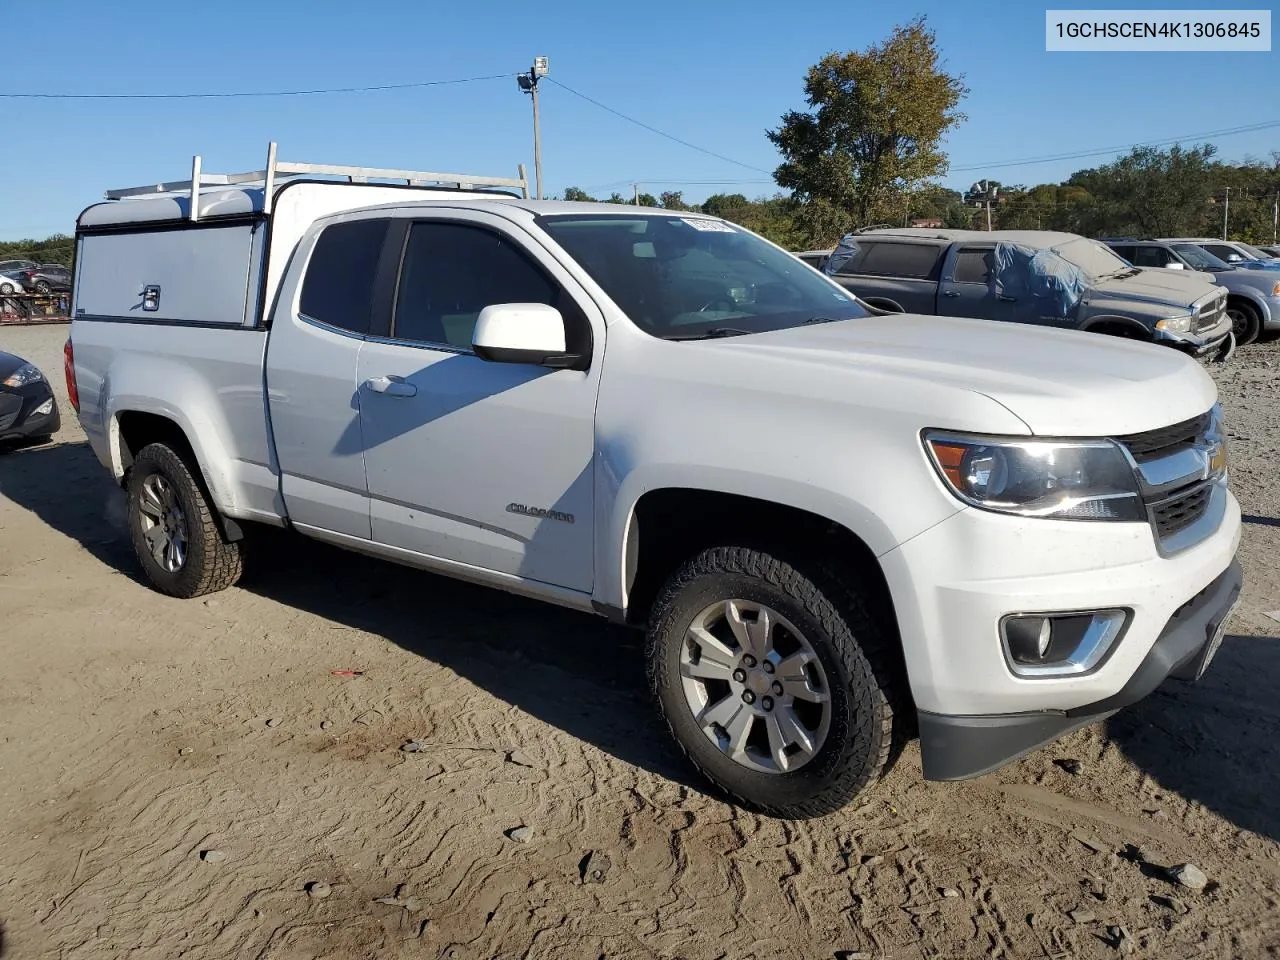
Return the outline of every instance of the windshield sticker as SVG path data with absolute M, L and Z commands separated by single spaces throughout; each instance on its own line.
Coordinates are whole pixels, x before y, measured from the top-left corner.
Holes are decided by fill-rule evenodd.
M 704 232 L 714 232 L 735 233 L 734 228 L 725 223 L 715 220 L 696 218 L 680 218 L 681 221 L 697 230 Z

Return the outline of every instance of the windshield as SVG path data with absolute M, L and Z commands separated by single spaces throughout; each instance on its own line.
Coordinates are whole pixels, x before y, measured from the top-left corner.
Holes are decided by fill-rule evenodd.
M 1103 243 L 1081 237 L 1050 248 L 1056 254 L 1082 271 L 1090 281 L 1125 271 L 1136 270 L 1128 262 Z
M 656 337 L 671 339 L 729 336 L 783 329 L 807 323 L 867 317 L 868 313 L 847 291 L 790 254 L 725 221 L 706 217 L 600 213 L 539 216 L 538 224 L 580 264 L 639 328 Z
M 1266 260 L 1274 259 L 1271 255 L 1260 249 L 1249 244 L 1237 241 L 1236 246 L 1244 251 L 1250 256 L 1255 259 Z
M 1195 269 L 1213 272 L 1228 271 L 1234 269 L 1231 265 L 1196 244 L 1185 243 L 1173 244 L 1173 249 Z

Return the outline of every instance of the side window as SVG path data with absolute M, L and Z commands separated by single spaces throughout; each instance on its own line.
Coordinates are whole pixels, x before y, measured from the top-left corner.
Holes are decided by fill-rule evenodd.
M 870 244 L 857 267 L 857 273 L 864 275 L 925 279 L 932 277 L 942 251 L 940 247 L 930 244 L 887 242 L 878 242 Z
M 484 306 L 505 303 L 540 303 L 560 308 L 570 322 L 573 317 L 559 286 L 510 241 L 489 229 L 459 224 L 432 222 L 412 225 L 401 270 L 392 331 L 394 338 L 470 349 L 475 322 Z
M 1134 248 L 1133 256 L 1128 258 L 1135 266 L 1144 267 L 1164 267 L 1172 259 L 1163 248 L 1152 246 L 1140 246 Z
M 957 257 L 954 274 L 954 282 L 961 283 L 973 283 L 988 284 L 990 265 L 993 250 L 981 248 L 966 248 L 959 251 Z
M 1224 244 L 1202 244 L 1203 249 L 1225 261 L 1230 262 L 1229 258 L 1233 256 L 1238 257 L 1241 255 L 1235 249 Z
M 1131 245 L 1123 245 L 1109 244 L 1111 250 L 1119 256 L 1134 264 L 1135 247 Z
M 387 219 L 371 219 L 338 223 L 325 228 L 317 241 L 308 264 L 300 298 L 300 312 L 317 321 L 362 335 L 369 333 L 375 275 L 389 224 Z

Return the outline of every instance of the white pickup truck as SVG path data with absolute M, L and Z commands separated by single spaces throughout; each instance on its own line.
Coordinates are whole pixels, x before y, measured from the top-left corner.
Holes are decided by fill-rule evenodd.
M 941 781 L 980 775 L 1145 696 L 1167 678 L 1197 679 L 1212 658 L 1241 589 L 1239 507 L 1228 487 L 1225 436 L 1213 381 L 1196 362 L 1174 351 L 1120 339 L 970 319 L 872 314 L 843 288 L 777 246 L 733 224 L 701 214 L 527 199 L 525 180 L 280 163 L 271 148 L 265 171 L 215 177 L 193 170 L 192 180 L 117 191 L 80 214 L 67 377 L 72 401 L 99 460 L 128 491 L 130 533 L 142 568 L 159 591 L 190 598 L 234 585 L 255 524 L 273 525 L 369 554 L 647 628 L 650 685 L 676 740 L 697 767 L 739 803 L 776 816 L 810 817 L 837 809 L 882 775 L 906 737 L 919 734 L 924 777 Z

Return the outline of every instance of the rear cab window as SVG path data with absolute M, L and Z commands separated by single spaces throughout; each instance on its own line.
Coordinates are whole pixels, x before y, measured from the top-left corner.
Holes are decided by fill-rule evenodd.
M 860 239 L 861 254 L 843 265 L 839 272 L 842 276 L 850 274 L 924 280 L 936 279 L 937 271 L 944 248 L 937 245 L 895 241 Z
M 299 310 L 307 319 L 362 336 L 370 332 L 375 280 L 390 221 L 386 219 L 363 219 L 332 224 L 323 229 L 316 243 L 307 266 L 300 296 Z

